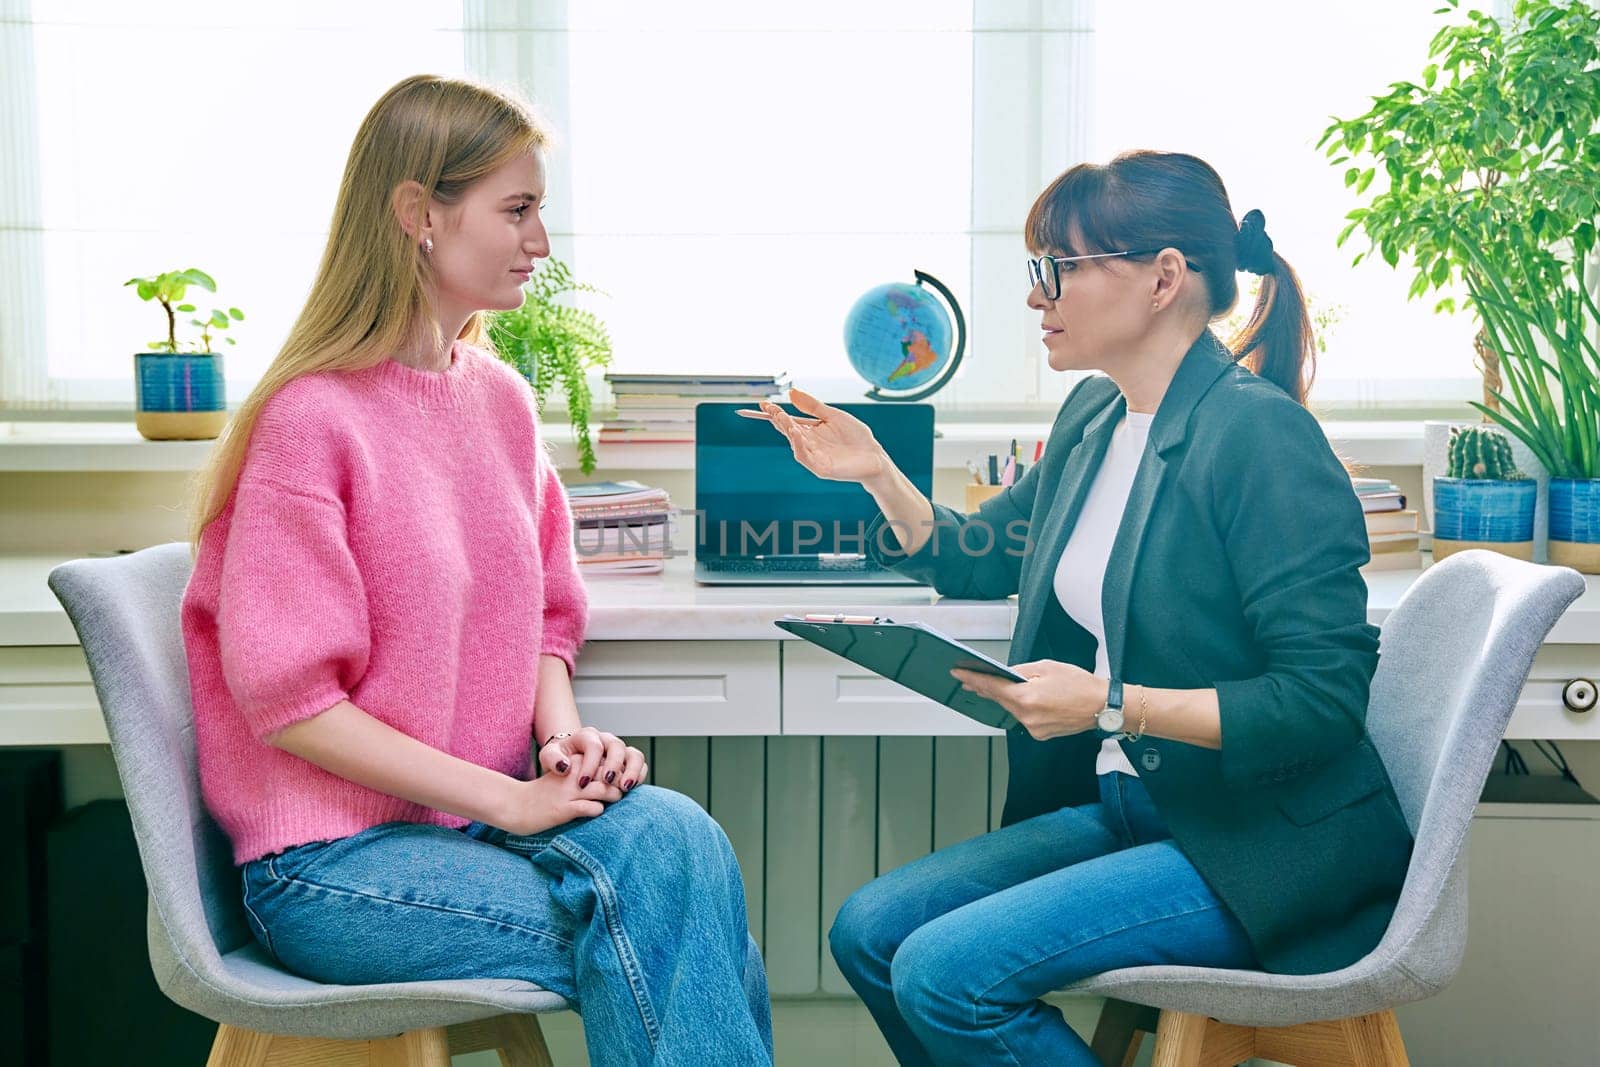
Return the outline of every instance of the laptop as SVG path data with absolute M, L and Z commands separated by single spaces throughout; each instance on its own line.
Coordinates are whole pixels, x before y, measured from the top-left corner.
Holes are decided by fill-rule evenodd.
M 876 564 L 866 556 L 865 530 L 878 511 L 875 501 L 858 483 L 826 480 L 809 473 L 794 457 L 786 438 L 765 420 L 744 418 L 734 412 L 756 406 L 752 403 L 703 402 L 696 406 L 695 457 L 695 580 L 703 584 L 868 585 L 918 585 L 923 583 Z M 934 411 L 930 404 L 882 403 L 834 404 L 865 422 L 893 461 L 923 494 L 931 497 L 933 474 Z M 784 410 L 804 418 L 792 405 L 783 404 Z

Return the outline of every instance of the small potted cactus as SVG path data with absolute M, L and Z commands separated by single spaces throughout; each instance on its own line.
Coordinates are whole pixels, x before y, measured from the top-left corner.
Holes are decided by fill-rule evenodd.
M 1454 552 L 1470 548 L 1484 548 L 1524 560 L 1533 559 L 1533 526 L 1537 484 L 1516 468 L 1508 438 L 1498 429 L 1482 425 L 1453 428 L 1448 442 L 1447 476 L 1435 477 L 1432 488 L 1434 505 L 1433 554 L 1436 561 Z

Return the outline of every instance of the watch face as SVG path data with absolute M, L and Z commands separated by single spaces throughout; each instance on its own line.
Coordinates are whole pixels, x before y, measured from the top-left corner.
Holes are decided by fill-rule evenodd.
M 1106 707 L 1097 715 L 1097 723 L 1100 729 L 1109 733 L 1121 730 L 1124 723 L 1124 714 L 1121 709 Z

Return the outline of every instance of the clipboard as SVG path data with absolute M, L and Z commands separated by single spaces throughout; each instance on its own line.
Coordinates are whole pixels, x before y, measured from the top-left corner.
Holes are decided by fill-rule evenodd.
M 827 621 L 787 615 L 775 621 L 776 626 L 988 726 L 1008 730 L 1019 724 L 999 703 L 963 689 L 949 671 L 958 667 L 1020 682 L 1027 680 L 1003 663 L 920 622 L 896 623 L 886 618 L 844 621 L 843 615 Z

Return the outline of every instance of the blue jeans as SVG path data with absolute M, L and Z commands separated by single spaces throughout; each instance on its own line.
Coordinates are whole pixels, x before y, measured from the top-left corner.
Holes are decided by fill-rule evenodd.
M 1140 780 L 1120 773 L 1100 775 L 1100 803 L 1045 814 L 948 847 L 877 878 L 846 900 L 829 935 L 832 951 L 843 973 L 867 1006 L 901 1064 L 1048 1064 L 1096 1066 L 1097 1060 L 1056 1009 L 1038 998 L 1073 981 L 1127 966 L 1162 964 L 1258 968 L 1245 932 L 1174 843 Z
M 599 815 L 526 837 L 476 823 L 459 830 L 400 822 L 383 824 L 339 840 L 309 843 L 243 866 L 245 908 L 255 937 L 286 969 L 326 983 L 357 984 L 443 979 L 502 978 L 532 982 L 570 1000 L 583 1018 L 590 1061 L 598 1065 L 771 1064 L 772 1058 L 770 1007 L 763 963 L 747 931 L 746 905 L 737 861 L 724 833 L 694 801 L 670 791 L 643 784 Z

